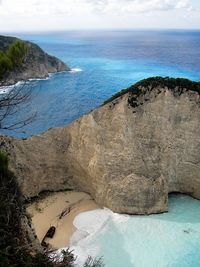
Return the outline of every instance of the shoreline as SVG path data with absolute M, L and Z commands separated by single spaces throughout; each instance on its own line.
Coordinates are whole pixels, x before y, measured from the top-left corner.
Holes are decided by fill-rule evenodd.
M 8 92 L 3 91 L 9 89 L 10 89 L 10 87 L 18 86 L 19 84 L 33 81 L 48 80 L 53 76 L 57 74 L 66 73 L 75 73 L 84 71 L 80 68 L 72 68 L 69 70 L 64 71 L 52 72 L 48 73 L 48 76 L 41 77 L 29 78 L 24 80 L 20 80 L 13 83 L 8 83 L 4 85 L 0 86 L 0 94 L 4 94 Z M 4 92 L 1 92 L 2 91 Z
M 64 191 L 66 192 L 59 192 L 51 193 L 47 196 L 41 199 L 38 199 L 27 206 L 26 211 L 28 216 L 31 218 L 32 224 L 38 239 L 41 244 L 43 239 L 50 249 L 59 249 L 70 245 L 70 240 L 72 236 L 76 229 L 73 223 L 76 216 L 83 212 L 93 210 L 101 208 L 88 194 L 81 192 Z M 55 233 L 53 238 L 44 238 L 44 237 L 51 226 L 55 227 Z

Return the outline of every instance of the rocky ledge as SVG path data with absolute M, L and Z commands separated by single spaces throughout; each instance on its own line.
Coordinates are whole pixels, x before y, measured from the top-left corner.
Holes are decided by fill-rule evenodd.
M 27 57 L 26 55 L 26 60 L 23 65 L 23 66 L 17 69 L 10 72 L 4 83 L 4 85 L 10 85 L 14 84 L 19 81 L 24 80 L 40 78 L 47 78 L 49 75 L 49 73 L 53 73 L 65 71 L 70 71 L 70 68 L 63 62 L 57 58 L 46 53 L 37 45 L 31 42 L 26 41 L 29 47 Z M 0 36 L 0 52 L 3 52 L 7 50 L 9 46 L 19 39 L 14 37 Z
M 114 97 L 104 105 L 63 128 L 52 129 L 40 135 L 31 137 L 26 140 L 20 140 L 1 136 L 1 148 L 8 150 L 10 161 L 10 169 L 15 173 L 22 191 L 25 197 L 32 197 L 37 195 L 42 191 L 49 190 L 54 191 L 64 189 L 74 189 L 90 193 L 96 202 L 111 209 L 116 212 L 134 214 L 146 214 L 164 212 L 168 210 L 168 193 L 173 192 L 186 193 L 200 200 L 200 88 L 200 84 L 182 79 L 155 78 L 145 80 L 126 90 Z

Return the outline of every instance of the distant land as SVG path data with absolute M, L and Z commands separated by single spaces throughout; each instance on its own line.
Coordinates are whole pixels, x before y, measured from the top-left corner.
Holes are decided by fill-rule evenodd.
M 28 48 L 26 57 L 23 63 L 20 67 L 16 65 L 11 71 L 7 72 L 4 78 L 4 85 L 12 85 L 22 80 L 34 79 L 39 78 L 47 78 L 49 75 L 49 73 L 53 73 L 65 71 L 70 71 L 70 68 L 63 62 L 59 59 L 46 53 L 37 45 L 31 42 L 26 41 L 13 37 L 4 36 L 0 36 L 0 53 L 5 54 L 7 50 L 8 50 L 10 46 L 18 41 L 23 42 L 27 45 Z

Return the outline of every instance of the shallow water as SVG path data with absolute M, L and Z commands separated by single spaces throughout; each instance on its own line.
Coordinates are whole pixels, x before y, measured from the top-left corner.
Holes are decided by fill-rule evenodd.
M 44 80 L 31 81 L 26 85 L 32 89 L 32 100 L 21 112 L 10 118 L 11 122 L 21 119 L 26 115 L 36 111 L 37 115 L 36 120 L 31 124 L 23 128 L 23 132 L 9 131 L 2 133 L 20 137 L 24 137 L 43 132 L 49 128 L 62 126 L 71 122 L 92 109 L 96 108 L 105 100 L 116 92 L 133 84 L 139 80 L 148 77 L 161 75 L 161 76 L 184 77 L 194 80 L 200 80 L 200 31 L 118 31 L 73 31 L 56 33 L 30 34 L 18 34 L 17 36 L 34 42 L 38 44 L 47 52 L 58 57 L 68 64 L 74 70 L 67 73 L 60 73 L 55 75 L 51 75 L 50 79 Z
M 74 223 L 78 230 L 74 234 L 71 240 L 72 248 L 78 256 L 78 265 L 82 264 L 88 255 L 97 256 L 102 256 L 106 267 L 196 267 L 200 267 L 200 201 L 194 199 L 188 196 L 182 195 L 171 195 L 169 201 L 169 212 L 162 214 L 146 216 L 133 216 L 116 214 L 107 209 L 101 210 L 96 210 L 83 213 L 77 216 Z

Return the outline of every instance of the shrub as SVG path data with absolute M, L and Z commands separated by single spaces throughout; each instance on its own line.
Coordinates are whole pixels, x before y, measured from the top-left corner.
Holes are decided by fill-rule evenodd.
M 115 94 L 110 98 L 103 103 L 103 105 L 107 104 L 107 103 L 111 102 L 120 96 L 121 96 L 129 92 L 130 94 L 134 95 L 134 98 L 140 96 L 138 95 L 145 94 L 148 88 L 150 91 L 158 87 L 162 88 L 166 87 L 170 89 L 171 91 L 175 92 L 175 88 L 178 88 L 179 94 L 181 94 L 185 88 L 187 92 L 188 91 L 194 91 L 199 93 L 200 95 L 200 82 L 196 82 L 183 78 L 179 78 L 161 77 L 157 76 L 159 77 L 153 77 L 142 80 L 138 82 L 130 87 L 119 92 Z M 131 102 L 130 98 L 128 102 Z
M 15 178 L 13 174 L 8 170 L 8 159 L 6 154 L 0 152 L 0 267 L 71 267 L 75 266 L 75 261 L 76 259 L 71 251 L 68 250 L 62 251 L 63 256 L 63 260 L 61 261 L 55 257 L 56 258 L 52 258 L 48 257 L 48 254 L 35 252 L 31 254 L 30 248 L 27 244 L 28 237 L 24 231 L 21 226 L 21 216 L 24 215 L 22 199 L 22 196 Z M 89 257 L 84 266 L 85 267 L 102 267 L 104 266 L 101 260 L 93 259 Z
M 85 263 L 83 267 L 104 267 L 105 265 L 104 266 L 103 262 L 102 258 L 97 258 L 93 259 L 93 258 L 89 256 Z
M 26 59 L 29 49 L 29 44 L 25 42 L 20 40 L 16 40 L 15 42 L 10 45 L 9 46 L 5 52 L 0 52 L 0 80 L 4 79 L 5 77 L 9 72 L 10 71 L 18 69 L 23 66 L 24 62 L 25 64 Z
M 42 267 L 53 266 L 53 265 L 45 254 L 37 254 L 34 256 L 31 255 L 28 247 L 26 247 L 24 241 L 27 237 L 21 228 L 21 217 L 23 214 L 23 208 L 20 190 L 19 189 L 14 176 L 8 169 L 8 161 L 7 157 L 4 153 L 0 152 L 0 267 L 18 267 L 16 266 L 25 267 L 31 267 L 35 266 Z
M 8 47 L 8 51 L 7 49 L 6 53 L 8 57 L 12 61 L 13 67 L 21 66 L 25 61 L 29 46 L 28 45 L 26 42 L 19 40 L 16 41 Z

